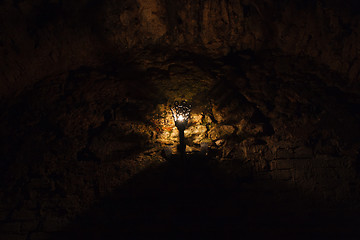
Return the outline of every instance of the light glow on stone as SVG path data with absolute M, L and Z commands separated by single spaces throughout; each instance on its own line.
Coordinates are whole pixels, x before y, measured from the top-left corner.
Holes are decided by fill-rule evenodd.
M 190 117 L 191 105 L 186 103 L 186 101 L 185 100 L 180 103 L 177 101 L 174 102 L 174 107 L 171 107 L 171 104 L 170 107 L 174 120 L 175 120 L 175 124 L 180 124 L 181 122 L 182 126 L 184 124 L 186 125 Z

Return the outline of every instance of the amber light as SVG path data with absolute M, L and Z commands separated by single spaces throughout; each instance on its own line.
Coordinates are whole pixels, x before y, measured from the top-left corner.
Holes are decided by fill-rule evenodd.
M 179 148 L 181 155 L 182 159 L 184 159 L 185 153 L 185 148 L 186 148 L 184 136 L 184 131 L 190 117 L 191 105 L 189 104 L 185 101 L 181 101 L 181 104 L 177 101 L 174 102 L 174 107 L 170 107 L 175 123 L 175 125 L 179 131 L 179 135 L 180 143 Z
M 190 117 L 191 105 L 189 104 L 185 101 L 181 101 L 181 103 L 180 103 L 177 101 L 174 102 L 174 107 L 172 107 L 170 106 L 175 123 L 176 126 L 179 130 L 179 127 L 184 128 L 185 128 L 188 121 Z

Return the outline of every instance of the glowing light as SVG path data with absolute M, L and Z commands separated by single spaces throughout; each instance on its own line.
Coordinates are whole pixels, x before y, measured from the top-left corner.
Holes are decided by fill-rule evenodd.
M 172 112 L 175 123 L 177 127 L 181 125 L 177 125 L 180 124 L 182 125 L 180 126 L 186 126 L 187 123 L 190 117 L 191 105 L 189 104 L 185 101 L 183 101 L 180 103 L 177 101 L 174 102 L 174 107 L 169 106 Z

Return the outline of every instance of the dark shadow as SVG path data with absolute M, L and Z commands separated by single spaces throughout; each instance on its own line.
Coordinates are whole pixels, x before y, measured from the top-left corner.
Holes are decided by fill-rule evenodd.
M 351 216 L 339 206 L 331 208 L 327 207 L 320 202 L 312 201 L 284 184 L 277 182 L 252 180 L 244 181 L 238 181 L 222 171 L 210 156 L 204 156 L 197 152 L 186 156 L 185 161 L 181 160 L 180 156 L 173 155 L 168 162 L 158 167 L 150 168 L 137 175 L 106 199 L 101 200 L 96 206 L 90 209 L 64 230 L 61 234 L 57 233 L 55 239 L 356 239 L 360 236 L 356 229 L 360 221 L 355 215 Z

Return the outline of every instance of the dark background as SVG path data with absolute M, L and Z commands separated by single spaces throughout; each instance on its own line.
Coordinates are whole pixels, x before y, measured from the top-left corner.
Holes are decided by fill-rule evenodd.
M 0 200 L 0 239 L 7 239 L 204 239 L 265 239 L 359 239 L 359 202 L 360 144 L 359 140 L 360 6 L 358 1 L 307 1 L 183 0 L 179 1 L 157 0 L 108 1 L 85 0 L 75 2 L 56 0 L 2 0 L 0 4 Z M 192 104 L 191 118 L 185 132 L 187 152 L 184 163 L 177 152 L 178 136 L 168 105 L 183 98 Z

